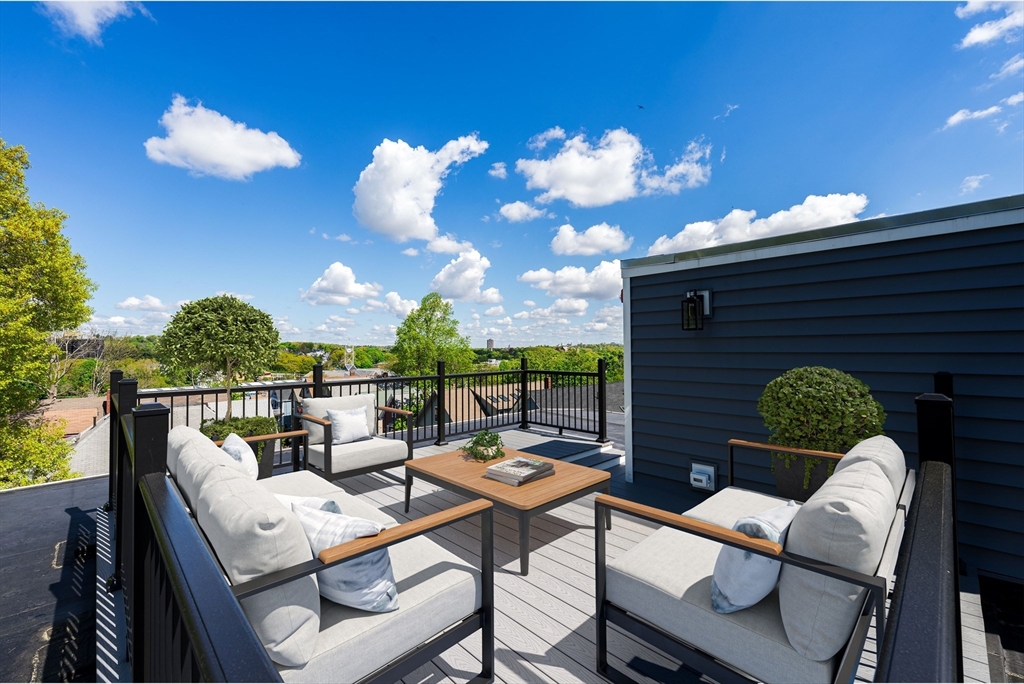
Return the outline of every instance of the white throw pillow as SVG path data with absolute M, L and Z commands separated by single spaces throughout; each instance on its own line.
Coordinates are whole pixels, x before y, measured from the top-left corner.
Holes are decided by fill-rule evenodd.
M 786 553 L 803 556 L 868 575 L 876 572 L 896 510 L 895 498 L 890 481 L 875 462 L 863 461 L 837 471 L 800 508 L 791 525 L 785 546 Z M 848 641 L 860 611 L 865 590 L 855 585 L 790 565 L 784 565 L 780 573 L 779 590 L 780 613 L 790 645 L 801 655 L 815 661 L 825 661 L 835 655 Z
M 715 564 L 711 590 L 712 606 L 717 613 L 731 613 L 754 605 L 771 593 L 778 582 L 781 562 L 737 548 L 723 545 Z M 733 529 L 753 538 L 765 539 L 784 546 L 789 526 L 800 507 L 794 500 L 786 504 L 754 515 L 741 518 L 734 524 Z
M 295 496 L 275 493 L 274 496 L 290 511 L 293 503 L 297 503 L 303 506 L 338 514 L 342 513 L 338 504 L 333 500 L 316 497 L 309 497 Z
M 347 409 L 333 409 L 326 411 L 332 426 L 332 444 L 339 445 L 370 438 L 366 417 L 366 412 L 363 407 Z
M 259 474 L 259 467 L 258 462 L 252 449 L 242 438 L 235 433 L 230 433 L 221 445 L 221 449 L 244 468 L 253 479 L 257 479 Z
M 338 604 L 373 612 L 390 612 L 398 609 L 397 589 L 387 548 L 382 549 L 317 572 L 320 595 Z M 294 503 L 291 508 L 300 521 L 315 557 L 325 549 L 362 537 L 374 536 L 386 528 L 380 523 L 325 511 Z

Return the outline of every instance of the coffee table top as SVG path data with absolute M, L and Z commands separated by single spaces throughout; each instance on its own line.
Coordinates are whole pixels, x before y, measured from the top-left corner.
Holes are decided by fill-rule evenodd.
M 405 467 L 415 474 L 426 475 L 429 479 L 450 484 L 488 499 L 519 510 L 530 510 L 585 489 L 590 489 L 610 480 L 609 472 L 505 448 L 506 458 L 483 463 L 477 462 L 460 450 L 406 461 Z M 546 461 L 554 464 L 555 474 L 517 487 L 484 477 L 487 466 L 516 457 L 521 457 Z

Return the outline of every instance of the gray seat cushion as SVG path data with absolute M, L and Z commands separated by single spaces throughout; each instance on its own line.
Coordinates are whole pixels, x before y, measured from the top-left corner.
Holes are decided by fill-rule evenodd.
M 311 415 L 328 420 L 327 409 L 348 409 L 362 407 L 366 412 L 367 425 L 369 434 L 374 436 L 377 432 L 376 394 L 358 394 L 338 397 L 312 398 L 302 398 L 302 411 L 304 415 Z M 308 431 L 308 441 L 310 445 L 323 444 L 324 431 L 321 425 L 308 421 L 302 421 L 302 427 Z
M 385 613 L 369 613 L 323 600 L 321 604 L 321 629 L 313 658 L 303 667 L 277 667 L 285 682 L 353 682 L 383 666 L 474 612 L 481 606 L 481 586 L 479 571 L 425 537 L 416 537 L 389 548 L 398 590 L 400 609 Z
M 775 496 L 749 490 L 734 486 L 730 486 L 718 492 L 698 505 L 684 512 L 686 516 L 731 529 L 739 518 L 761 513 L 787 504 L 789 500 Z
M 332 473 L 336 473 L 364 468 L 377 466 L 404 460 L 408 457 L 408 445 L 403 441 L 378 437 L 374 437 L 367 440 L 331 445 L 332 463 Z M 322 470 L 324 466 L 324 444 L 310 444 L 307 453 L 308 462 Z
M 779 611 L 778 589 L 750 608 L 728 614 L 717 614 L 711 604 L 711 584 L 714 564 L 723 545 L 670 528 L 661 528 L 635 547 L 608 563 L 607 598 L 616 605 L 659 627 L 665 631 L 762 681 L 809 682 L 828 682 L 834 676 L 838 659 L 820 662 L 810 660 L 797 653 L 790 644 Z M 778 506 L 777 498 L 771 505 Z
M 298 471 L 256 481 L 271 494 L 282 494 L 292 496 L 313 496 L 332 500 L 337 503 L 343 514 L 379 522 L 387 527 L 392 527 L 398 524 L 396 520 L 369 504 L 347 493 L 335 485 L 309 471 Z

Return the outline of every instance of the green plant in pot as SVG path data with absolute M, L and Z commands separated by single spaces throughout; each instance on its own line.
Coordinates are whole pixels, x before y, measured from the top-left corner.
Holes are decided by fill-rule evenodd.
M 229 434 L 234 433 L 243 438 L 256 436 L 276 434 L 278 432 L 276 420 L 272 417 L 264 416 L 254 416 L 243 418 L 238 417 L 225 420 L 217 420 L 209 419 L 202 424 L 199 431 L 214 441 L 225 440 Z M 274 439 L 258 442 L 253 445 L 256 458 L 258 463 L 262 463 L 264 455 L 272 459 Z
M 501 458 L 505 455 L 502 449 L 503 443 L 500 434 L 496 433 L 492 433 L 487 430 L 482 430 L 475 435 L 468 443 L 459 449 L 478 462 L 485 462 Z
M 886 416 L 882 405 L 871 396 L 867 385 L 848 374 L 838 370 L 819 366 L 792 369 L 768 383 L 757 404 L 757 408 L 770 432 L 769 443 L 805 449 L 843 453 L 862 440 L 882 434 Z M 834 471 L 835 461 L 824 463 L 822 459 L 772 452 L 772 471 L 775 475 L 778 493 L 782 497 L 806 500 Z

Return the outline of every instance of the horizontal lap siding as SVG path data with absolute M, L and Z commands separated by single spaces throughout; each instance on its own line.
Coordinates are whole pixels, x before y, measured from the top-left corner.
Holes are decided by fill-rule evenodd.
M 768 435 L 755 405 L 766 383 L 795 366 L 819 365 L 838 368 L 865 382 L 887 411 L 886 431 L 904 450 L 910 467 L 918 468 L 915 396 L 932 391 L 933 372 L 948 371 L 954 374 L 960 537 L 964 559 L 974 566 L 1019 577 L 1024 576 L 1024 226 L 1014 225 L 630 278 L 630 322 L 632 369 L 633 469 L 636 477 L 667 480 L 687 489 L 690 461 L 716 462 L 724 479 L 728 438 L 766 441 Z M 687 289 L 712 289 L 713 316 L 702 331 L 681 331 L 680 303 Z M 735 475 L 746 486 L 771 490 L 774 483 L 765 454 L 737 450 Z

